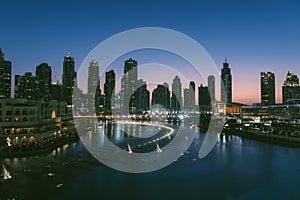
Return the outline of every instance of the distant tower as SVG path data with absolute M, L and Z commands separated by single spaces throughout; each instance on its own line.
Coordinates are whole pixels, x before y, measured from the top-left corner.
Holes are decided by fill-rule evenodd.
M 57 82 L 52 84 L 51 87 L 51 97 L 53 100 L 62 101 L 63 92 L 62 90 L 62 86 L 59 82 L 58 80 Z
M 131 59 L 126 60 L 124 64 L 124 74 L 122 78 L 122 103 L 124 115 L 126 112 L 126 114 L 134 112 L 136 108 L 135 101 L 136 103 L 135 92 L 136 88 L 137 90 L 137 79 L 138 75 L 137 66 L 137 61 L 134 60 L 130 58 Z
M 12 65 L 10 61 L 8 61 L 4 60 L 4 54 L 0 47 L 0 99 L 3 98 L 11 98 L 11 77 Z
M 105 100 L 105 113 L 108 114 L 112 114 L 113 106 L 114 106 L 115 90 L 115 74 L 114 70 L 109 70 L 111 71 L 106 72 L 104 88 Z
M 232 80 L 231 69 L 229 67 L 229 63 L 228 65 L 227 60 L 225 57 L 225 62 L 223 63 L 223 67 L 221 71 L 221 81 L 222 79 L 221 86 L 221 100 L 222 102 L 231 103 L 232 101 Z
M 171 105 L 171 109 L 174 111 L 179 111 L 181 110 L 182 102 L 182 86 L 180 78 L 177 75 L 173 80 L 172 86 L 172 90 Z
M 274 73 L 270 72 L 261 72 L 260 80 L 261 84 L 261 104 L 266 106 L 269 105 L 274 105 L 275 103 L 275 77 Z
M 148 111 L 150 107 L 150 93 L 148 89 L 147 91 L 147 86 L 146 82 L 141 79 L 139 79 L 138 82 L 138 87 L 136 91 L 135 90 L 136 104 L 136 111 L 137 113 L 141 113 L 145 111 Z
M 72 105 L 72 100 L 73 90 L 76 86 L 77 88 L 76 82 L 76 78 L 77 74 L 75 71 L 75 65 L 74 58 L 70 56 L 72 55 L 69 53 L 64 57 L 63 66 L 62 83 L 63 95 L 63 99 L 68 105 Z
M 184 104 L 184 108 L 187 110 L 191 109 L 190 108 L 190 92 L 189 88 L 184 88 L 183 92 Z
M 184 89 L 184 105 L 185 109 L 190 110 L 190 111 L 194 109 L 195 107 L 195 82 L 191 81 L 189 84 L 189 88 Z
M 283 104 L 287 104 L 288 100 L 293 99 L 300 99 L 300 93 L 299 78 L 293 72 L 289 71 L 288 72 L 286 76 L 286 79 L 282 87 L 282 100 Z
M 215 77 L 213 75 L 209 75 L 211 76 L 208 76 L 208 88 L 210 95 L 211 100 L 214 101 L 215 99 Z
M 208 87 L 207 86 L 203 86 L 202 83 L 199 88 L 198 86 L 198 99 L 200 108 L 202 106 L 209 106 L 211 102 L 209 91 Z
M 36 72 L 37 88 L 38 92 L 37 93 L 37 98 L 35 99 L 39 99 L 50 100 L 51 98 L 51 88 L 52 72 L 51 67 L 46 63 L 42 63 L 36 67 Z
M 157 87 L 153 90 L 152 95 L 152 102 L 151 104 L 152 106 L 159 105 L 165 110 L 169 110 L 170 108 L 170 96 L 169 85 L 166 83 L 162 84 L 164 85 L 157 85 Z
M 193 110 L 195 106 L 195 82 L 193 81 L 192 80 L 189 84 L 190 98 L 190 109 Z
M 95 99 L 98 99 L 99 101 L 99 97 L 101 94 L 100 86 L 99 67 L 98 62 L 94 59 L 93 59 L 90 63 L 88 71 L 88 107 L 90 111 L 93 111 L 95 108 Z M 98 97 L 95 96 L 97 95 Z
M 38 98 L 37 94 L 39 94 L 39 85 L 37 81 L 35 76 L 33 76 L 31 72 L 26 72 L 25 74 L 21 76 L 19 75 L 15 75 L 15 89 L 14 94 L 15 92 L 15 98 L 22 98 L 30 100 L 34 100 Z

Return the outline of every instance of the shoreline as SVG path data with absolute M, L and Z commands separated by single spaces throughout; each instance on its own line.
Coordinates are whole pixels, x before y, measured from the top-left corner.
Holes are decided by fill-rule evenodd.
M 76 136 L 65 139 L 62 140 L 56 143 L 55 143 L 51 146 L 44 149 L 42 149 L 34 151 L 27 151 L 19 152 L 21 151 L 15 152 L 1 152 L 0 154 L 0 158 L 7 158 L 22 157 L 26 157 L 35 156 L 51 152 L 53 150 L 66 144 L 73 143 L 79 141 L 79 137 L 77 134 Z
M 258 141 L 262 142 L 276 145 L 281 146 L 289 147 L 294 148 L 300 148 L 300 138 L 287 137 L 279 135 L 264 134 L 258 133 L 255 131 L 247 131 L 227 130 L 223 130 L 222 134 L 223 133 L 229 135 L 234 135 L 239 136 L 242 138 L 244 138 Z

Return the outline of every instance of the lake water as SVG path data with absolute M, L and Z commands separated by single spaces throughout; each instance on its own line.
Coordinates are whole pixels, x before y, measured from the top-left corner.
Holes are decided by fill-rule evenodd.
M 102 199 L 106 200 L 113 199 L 228 199 L 300 199 L 300 149 L 282 147 L 250 140 L 243 140 L 238 137 L 231 137 L 229 142 L 221 137 L 211 152 L 203 159 L 198 159 L 198 153 L 205 134 L 199 133 L 196 127 L 195 132 L 195 139 L 187 152 L 172 164 L 160 170 L 148 173 L 136 174 L 122 172 L 109 168 L 98 161 L 86 150 L 81 141 L 58 148 L 47 154 L 23 158 L 0 159 L 12 176 L 11 180 L 0 180 L 0 199 Z M 109 135 L 110 130 L 105 129 L 109 138 L 121 148 L 126 148 L 128 137 L 116 135 L 117 129 Z M 137 136 L 142 130 L 134 126 Z M 156 149 L 152 146 L 148 146 L 147 151 Z M 162 130 L 158 134 L 164 135 L 166 131 Z M 148 127 L 146 130 L 151 131 Z

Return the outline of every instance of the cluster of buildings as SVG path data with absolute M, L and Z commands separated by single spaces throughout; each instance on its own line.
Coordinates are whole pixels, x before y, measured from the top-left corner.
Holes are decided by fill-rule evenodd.
M 282 86 L 282 104 L 276 104 L 275 97 L 275 74 L 272 72 L 261 72 L 260 76 L 261 96 L 261 102 L 250 106 L 242 106 L 242 112 L 243 118 L 251 119 L 258 122 L 263 121 L 271 121 L 275 120 L 278 121 L 295 122 L 299 122 L 300 118 L 300 90 L 299 79 L 295 73 L 288 71 L 284 82 Z
M 72 102 L 73 88 L 75 83 L 76 73 L 74 70 L 74 60 L 69 54 L 64 58 L 63 67 L 62 84 L 52 84 L 52 72 L 51 68 L 48 64 L 44 63 L 37 66 L 35 76 L 30 71 L 22 75 L 15 75 L 14 99 L 11 96 L 12 84 L 12 73 L 11 75 L 12 66 L 11 62 L 4 59 L 4 54 L 0 48 L 0 134 L 19 133 L 35 133 L 53 129 L 57 126 L 61 126 L 63 123 L 67 124 L 72 118 Z
M 116 78 L 116 74 L 113 69 L 105 73 L 104 94 L 101 94 L 98 62 L 95 60 L 91 61 L 89 66 L 87 102 L 87 108 L 95 108 L 97 115 L 123 115 L 152 113 L 153 114 L 178 114 L 184 112 L 195 112 L 199 110 L 198 105 L 200 106 L 200 109 L 204 109 L 210 110 L 211 102 L 215 100 L 215 77 L 211 75 L 208 78 L 208 86 L 199 85 L 198 90 L 198 104 L 195 101 L 196 90 L 194 81 L 191 81 L 188 88 L 182 88 L 182 84 L 180 78 L 177 76 L 174 77 L 171 87 L 166 82 L 159 84 L 153 90 L 150 99 L 150 92 L 147 88 L 147 83 L 142 79 L 138 79 L 138 62 L 130 58 L 124 62 L 124 73 L 121 79 L 121 87 L 119 92 L 115 92 Z M 222 78 L 227 84 L 222 95 L 224 101 L 232 101 L 231 75 L 228 63 L 224 63 L 225 68 L 222 74 Z M 76 107 L 81 112 L 83 112 L 82 108 Z M 94 109 L 87 110 L 92 114 Z
M 15 75 L 14 98 L 11 97 L 12 67 L 11 62 L 4 59 L 4 55 L 0 48 L 0 128 L 1 132 L 29 131 L 42 129 L 40 127 L 51 126 L 71 120 L 74 115 L 94 115 L 101 116 L 143 114 L 171 114 L 190 113 L 197 114 L 203 111 L 211 113 L 212 110 L 240 115 L 243 118 L 262 119 L 299 119 L 300 97 L 300 92 L 299 79 L 296 75 L 289 71 L 282 87 L 282 104 L 275 104 L 275 75 L 271 72 L 261 72 L 261 103 L 248 106 L 238 103 L 232 102 L 232 79 L 231 70 L 226 59 L 221 70 L 221 88 L 220 101 L 216 101 L 215 88 L 215 77 L 211 75 L 207 79 L 207 86 L 201 85 L 197 88 L 194 81 L 190 82 L 188 88 L 182 88 L 182 84 L 179 77 L 175 76 L 170 88 L 168 83 L 159 84 L 153 90 L 150 99 L 150 92 L 147 88 L 147 83 L 142 79 L 138 79 L 138 62 L 130 58 L 124 62 L 124 73 L 121 78 L 121 86 L 120 91 L 116 92 L 116 75 L 114 70 L 105 72 L 104 90 L 103 94 L 100 88 L 99 65 L 95 59 L 91 61 L 88 69 L 87 90 L 87 94 L 84 94 L 77 86 L 77 76 L 74 59 L 69 53 L 64 57 L 62 79 L 61 83 L 52 83 L 52 69 L 46 62 L 36 66 L 35 75 L 30 72 L 20 75 Z M 195 90 L 198 89 L 198 98 L 196 96 Z M 197 98 L 199 102 L 194 102 Z

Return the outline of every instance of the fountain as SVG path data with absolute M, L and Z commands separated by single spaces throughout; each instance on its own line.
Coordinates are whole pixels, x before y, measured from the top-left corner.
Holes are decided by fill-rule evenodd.
M 132 153 L 132 152 L 131 148 L 129 144 L 127 144 L 128 148 L 128 153 Z
M 9 172 L 2 163 L 3 171 L 3 176 L 5 180 L 7 179 L 11 179 L 12 178 Z
M 156 144 L 157 148 L 156 147 L 157 152 L 162 152 L 162 151 L 159 146 L 160 145 Z

